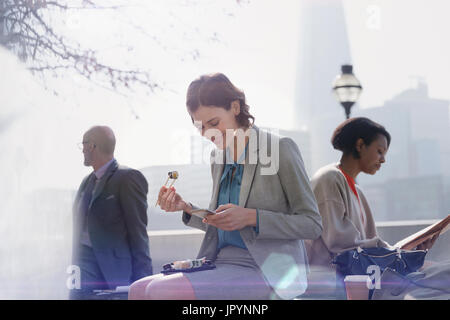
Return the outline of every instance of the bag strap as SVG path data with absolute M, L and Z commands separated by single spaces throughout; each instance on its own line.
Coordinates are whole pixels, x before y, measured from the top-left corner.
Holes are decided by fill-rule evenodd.
M 403 260 L 401 254 L 401 250 L 400 248 L 396 248 L 396 253 L 397 257 L 404 265 L 406 268 L 406 264 Z M 367 254 L 368 255 L 365 255 L 369 261 L 371 261 L 373 264 L 378 266 L 378 264 L 373 260 L 371 256 Z M 363 250 L 359 245 L 356 249 L 359 255 L 360 254 L 364 251 Z

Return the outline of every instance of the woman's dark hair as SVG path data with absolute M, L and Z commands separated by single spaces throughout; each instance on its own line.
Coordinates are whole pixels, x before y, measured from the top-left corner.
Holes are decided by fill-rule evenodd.
M 249 107 L 246 103 L 245 95 L 243 91 L 234 86 L 228 78 L 223 73 L 217 73 L 209 75 L 202 75 L 191 83 L 188 88 L 186 104 L 189 111 L 194 112 L 201 106 L 212 106 L 221 107 L 227 110 L 230 110 L 232 101 L 238 100 L 240 104 L 240 112 L 236 117 L 238 124 L 242 127 L 248 128 L 253 123 L 255 118 L 249 113 Z
M 331 141 L 334 148 L 343 152 L 345 155 L 352 154 L 354 158 L 358 159 L 360 156 L 356 148 L 356 141 L 361 138 L 365 145 L 369 145 L 380 135 L 384 135 L 387 140 L 388 146 L 390 145 L 391 137 L 385 128 L 379 124 L 365 117 L 355 117 L 347 120 L 340 124 L 335 130 L 332 136 Z

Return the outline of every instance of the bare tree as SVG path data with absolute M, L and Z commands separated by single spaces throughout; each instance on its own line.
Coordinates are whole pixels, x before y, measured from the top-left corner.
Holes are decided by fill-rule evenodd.
M 60 33 L 52 24 L 52 14 L 59 12 L 99 9 L 104 10 L 116 10 L 127 5 L 100 5 L 89 0 L 0 0 L 0 44 L 16 54 L 28 67 L 34 74 L 38 74 L 44 77 L 49 73 L 56 77 L 62 72 L 73 71 L 85 78 L 103 87 L 117 91 L 121 89 L 129 89 L 136 86 L 141 86 L 150 92 L 161 86 L 151 76 L 149 71 L 143 71 L 139 68 L 131 69 L 119 68 L 107 63 L 103 63 L 95 50 L 81 47 L 78 43 Z M 198 57 L 197 49 L 190 51 L 194 59 Z M 241 4 L 242 0 L 235 0 L 237 4 Z M 140 32 L 147 32 L 145 29 Z M 111 1 L 110 3 L 119 3 Z
M 74 70 L 80 75 L 91 80 L 95 77 L 99 84 L 115 89 L 122 87 L 129 88 L 130 85 L 141 85 L 153 91 L 158 85 L 151 78 L 149 73 L 138 70 L 129 70 L 117 68 L 113 66 L 105 64 L 98 60 L 96 52 L 90 49 L 85 49 L 56 32 L 48 21 L 52 11 L 59 10 L 81 10 L 85 8 L 112 9 L 117 9 L 117 6 L 103 7 L 98 7 L 91 1 L 80 1 L 79 6 L 72 6 L 62 1 L 28 0 L 0 0 L 0 43 L 13 52 L 23 61 L 28 63 L 29 69 L 34 73 L 51 71 L 56 72 L 60 70 Z

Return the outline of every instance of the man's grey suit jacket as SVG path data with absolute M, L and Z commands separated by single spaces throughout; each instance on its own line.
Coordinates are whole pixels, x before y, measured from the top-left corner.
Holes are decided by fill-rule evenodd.
M 148 184 L 141 172 L 127 167 L 121 166 L 114 160 L 103 176 L 97 183 L 90 202 L 87 215 L 88 223 L 88 231 L 93 250 L 100 268 L 110 288 L 114 289 L 118 285 L 128 285 L 134 281 L 152 274 L 152 263 L 149 250 L 149 241 L 147 233 L 147 200 Z M 73 263 L 76 264 L 79 252 L 81 231 L 84 220 L 84 215 L 79 210 L 83 193 L 91 173 L 82 182 L 75 199 L 73 210 Z
M 267 282 L 281 299 L 291 299 L 302 294 L 306 290 L 307 282 L 308 262 L 303 239 L 316 239 L 321 235 L 322 229 L 321 217 L 318 208 L 303 162 L 298 146 L 291 138 L 278 136 L 259 129 L 254 126 L 251 130 L 249 145 L 243 172 L 239 202 L 240 207 L 257 209 L 259 220 L 259 230 L 257 234 L 254 227 L 246 227 L 240 230 L 240 234 L 250 253 L 264 275 Z M 217 255 L 218 233 L 215 227 L 202 223 L 202 219 L 184 212 L 182 217 L 184 224 L 206 231 L 198 256 L 214 260 Z M 216 210 L 221 176 L 224 168 L 224 152 L 220 150 L 213 150 L 211 169 L 213 181 L 213 189 L 209 209 Z M 272 165 L 275 170 L 269 170 Z

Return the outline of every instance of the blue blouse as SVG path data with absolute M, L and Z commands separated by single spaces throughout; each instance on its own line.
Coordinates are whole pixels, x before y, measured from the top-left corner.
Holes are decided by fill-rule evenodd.
M 221 205 L 231 203 L 239 206 L 239 198 L 243 173 L 244 167 L 242 163 L 245 158 L 248 144 L 237 162 L 229 163 L 225 164 L 223 173 L 220 182 L 217 207 Z M 239 230 L 229 231 L 218 229 L 218 248 L 219 250 L 224 247 L 230 245 L 246 249 L 247 248 L 240 234 Z M 229 155 L 229 151 L 227 148 L 227 159 L 230 159 Z M 234 176 L 232 179 L 233 170 L 236 169 Z

